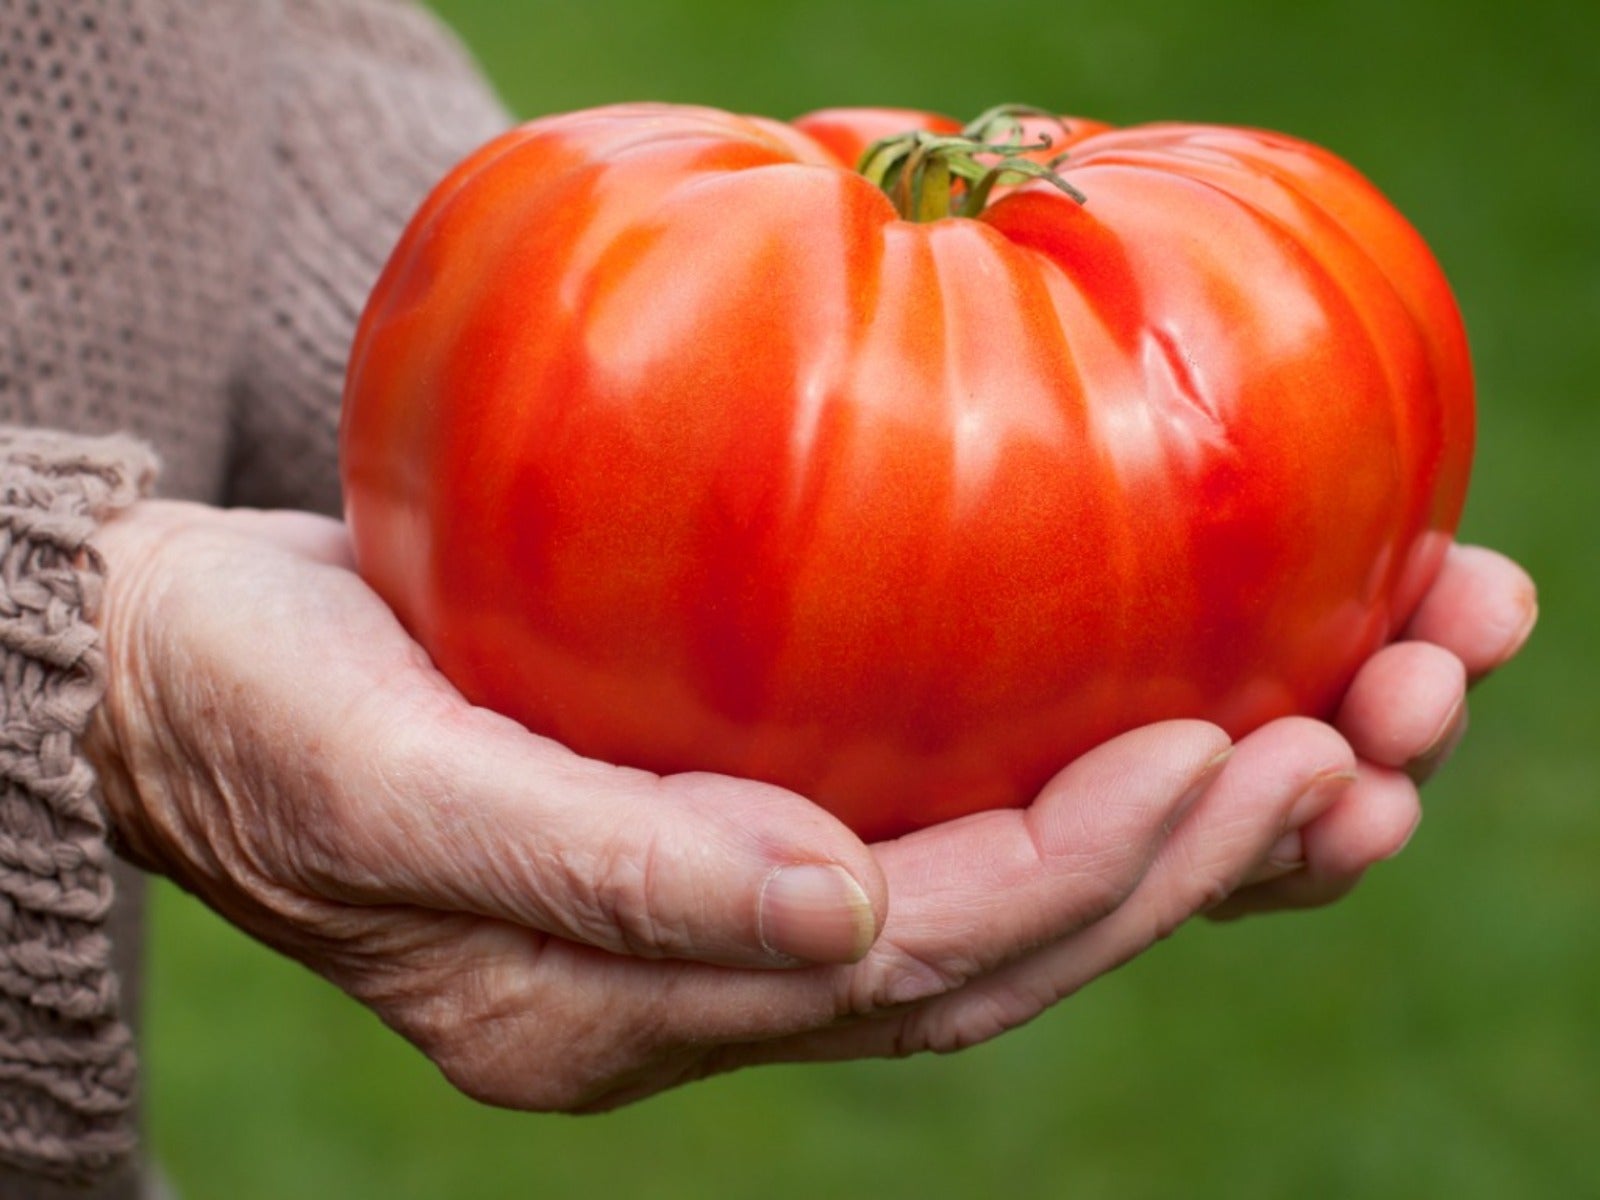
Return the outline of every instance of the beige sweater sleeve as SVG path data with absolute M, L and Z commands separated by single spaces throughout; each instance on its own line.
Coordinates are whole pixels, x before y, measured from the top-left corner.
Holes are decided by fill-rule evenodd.
M 470 151 L 507 127 L 510 119 L 461 46 L 427 12 L 381 0 L 287 0 L 277 46 L 267 211 L 254 265 L 250 322 L 234 395 L 234 459 L 228 475 L 228 503 L 339 513 L 340 505 L 336 467 L 339 400 L 346 358 L 362 306 L 402 228 L 435 182 Z
M 101 578 L 100 563 L 87 541 L 100 520 L 133 500 L 153 476 L 153 456 L 143 445 L 124 438 L 73 438 L 0 427 L 0 676 L 3 680 L 4 722 L 0 737 L 0 1041 L 0 1158 L 56 1178 L 92 1177 L 126 1155 L 134 1138 L 128 1119 L 135 1088 L 135 1054 L 128 1029 L 120 1018 L 110 943 L 101 927 L 113 897 L 106 820 L 95 798 L 93 775 L 77 753 L 77 741 L 103 691 L 103 659 L 92 622 Z
M 88 541 L 95 524 L 149 485 L 154 452 L 162 459 L 162 494 L 215 502 L 338 510 L 336 431 L 343 367 L 359 310 L 405 220 L 437 177 L 508 119 L 458 43 L 423 8 L 398 0 L 57 0 L 44 4 L 0 0 L 0 461 L 0 876 L 0 1195 L 19 1187 L 6 1164 L 51 1179 L 103 1179 L 133 1145 L 134 1043 L 121 1017 L 105 917 L 113 901 L 106 825 L 76 741 L 101 693 L 103 664 L 92 624 L 101 571 Z

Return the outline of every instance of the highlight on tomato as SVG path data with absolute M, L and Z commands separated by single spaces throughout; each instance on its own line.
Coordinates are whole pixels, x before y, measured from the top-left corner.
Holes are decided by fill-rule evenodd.
M 874 839 L 990 807 L 1024 804 L 1070 759 L 1114 734 L 1157 719 L 1202 716 L 1238 735 L 1280 714 L 1330 715 L 1358 665 L 1399 631 L 1435 574 L 1462 510 L 1473 445 L 1473 386 L 1463 327 L 1445 277 L 1418 234 L 1361 174 L 1328 152 L 1281 133 L 1182 123 L 1123 128 L 1007 107 L 970 124 L 899 110 L 829 110 L 786 123 L 701 108 L 633 104 L 536 119 L 468 157 L 427 199 L 397 246 L 363 316 L 350 365 L 341 437 L 346 509 L 361 571 L 463 694 L 587 755 L 660 772 L 710 770 L 770 781 L 807 795 Z

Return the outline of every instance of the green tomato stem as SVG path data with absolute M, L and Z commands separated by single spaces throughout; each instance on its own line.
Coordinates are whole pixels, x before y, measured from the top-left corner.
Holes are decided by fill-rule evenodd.
M 881 139 L 867 148 L 858 165 L 859 172 L 886 193 L 903 219 L 925 223 L 951 217 L 975 218 L 985 210 L 995 187 L 1037 179 L 1045 180 L 1081 204 L 1087 198 L 1060 176 L 1059 169 L 1067 155 L 1057 155 L 1046 164 L 1025 155 L 1050 150 L 1054 139 L 1042 134 L 1037 142 L 1027 143 L 1023 117 L 1046 118 L 1066 130 L 1059 118 L 1040 109 L 1007 104 L 986 111 L 956 135 L 938 135 L 918 130 Z

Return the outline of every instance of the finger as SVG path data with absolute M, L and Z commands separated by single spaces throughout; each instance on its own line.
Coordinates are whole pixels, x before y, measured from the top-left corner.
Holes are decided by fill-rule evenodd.
M 1223 731 L 1202 722 L 1172 722 L 1141 728 L 1094 749 L 1063 770 L 1028 809 L 986 812 L 921 831 L 876 848 L 894 899 L 882 936 L 867 957 L 847 974 L 840 1011 L 862 1013 L 914 1002 L 938 994 L 1102 918 L 1133 890 L 1174 828 L 1225 762 L 1230 747 Z
M 1385 647 L 1363 665 L 1347 692 L 1335 722 L 1360 757 L 1375 764 L 1395 768 L 1414 768 L 1417 777 L 1425 777 L 1437 770 L 1460 737 L 1466 718 L 1466 670 L 1454 653 L 1428 642 L 1404 642 Z
M 1518 564 L 1496 552 L 1482 547 L 1453 545 L 1439 575 L 1407 627 L 1406 638 L 1438 644 L 1464 662 L 1469 678 L 1475 681 L 1510 660 L 1530 637 L 1538 616 L 1537 594 L 1532 580 Z
M 1206 915 L 1222 921 L 1254 913 L 1321 907 L 1347 895 L 1370 868 L 1401 853 L 1421 821 L 1421 802 L 1414 781 L 1403 772 L 1364 764 L 1359 768 L 1356 782 L 1334 802 L 1328 811 L 1301 831 L 1303 861 L 1281 877 L 1242 888 Z
M 717 1052 L 705 1069 L 722 1070 L 755 1062 L 894 1056 L 925 1050 L 950 1051 L 975 1044 L 1020 1024 L 1125 961 L 1234 889 L 1286 830 L 1316 818 L 1348 787 L 1355 761 L 1348 747 L 1329 726 L 1292 718 L 1272 724 L 1240 741 L 1219 774 L 1159 850 L 1147 871 L 1124 902 L 1099 921 L 951 992 L 890 1014 L 749 1046 L 734 1046 Z M 848 971 L 866 972 L 896 939 L 889 928 L 872 956 Z

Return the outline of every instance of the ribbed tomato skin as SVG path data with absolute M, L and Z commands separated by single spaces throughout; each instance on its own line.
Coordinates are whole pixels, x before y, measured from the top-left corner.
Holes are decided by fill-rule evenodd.
M 1238 734 L 1284 713 L 1330 714 L 1359 663 L 1398 632 L 1437 570 L 1463 505 L 1473 444 L 1473 385 L 1463 326 L 1445 278 L 1418 234 L 1365 179 L 1331 154 L 1285 135 L 1175 123 L 1119 130 L 1069 119 L 1065 178 L 1089 198 L 1083 206 L 1043 181 L 1011 189 L 979 216 L 911 224 L 852 165 L 865 143 L 894 126 L 953 127 L 928 114 L 836 109 L 786 125 L 701 108 L 613 107 L 538 120 L 504 135 L 459 166 L 418 211 L 369 301 L 352 354 L 341 437 L 346 508 L 361 571 L 463 694 L 589 756 L 661 772 L 712 770 L 775 782 L 812 797 L 867 837 L 886 837 L 988 807 L 1023 804 L 1067 761 L 1110 735 L 1159 718 L 1203 716 Z

